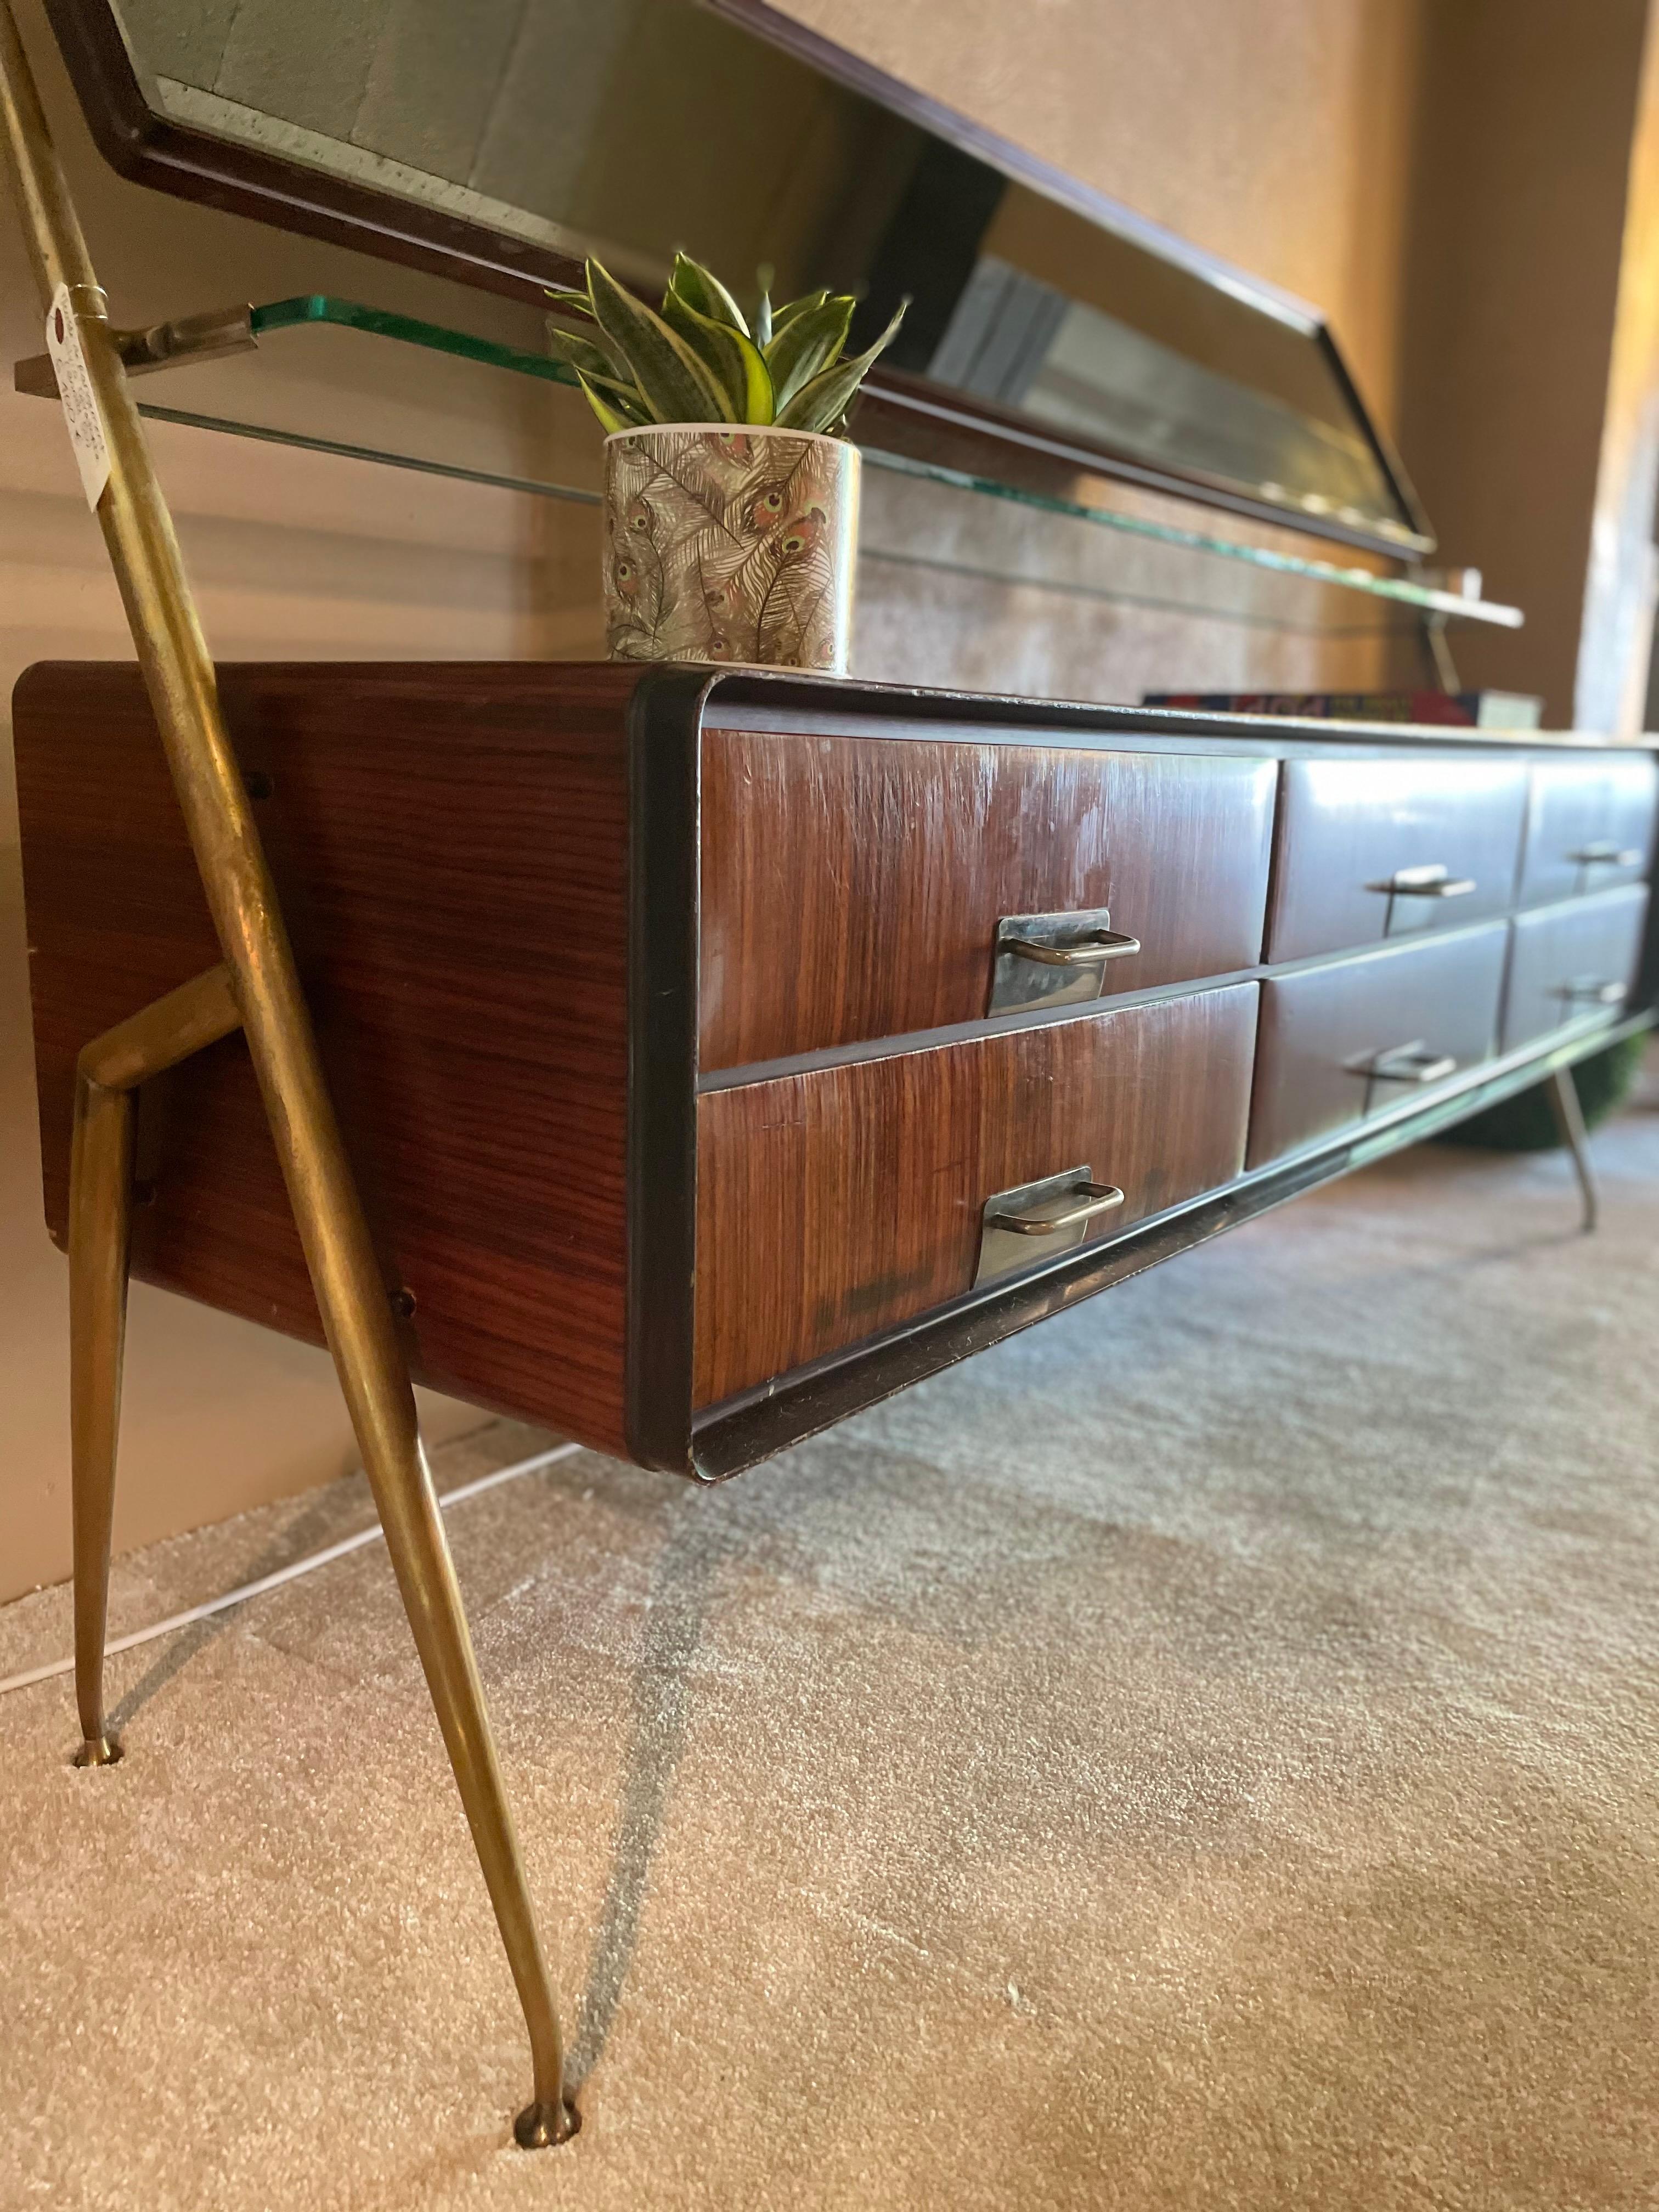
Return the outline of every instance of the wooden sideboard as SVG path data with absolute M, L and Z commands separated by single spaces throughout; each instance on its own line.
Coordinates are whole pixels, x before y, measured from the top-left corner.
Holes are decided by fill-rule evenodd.
M 1318 1182 L 1480 1109 L 1646 1019 L 1656 984 L 1647 895 L 1656 771 L 1645 749 L 1008 701 L 713 670 L 574 664 L 226 665 L 224 708 L 268 848 L 394 1305 L 419 1378 L 650 1466 L 719 1477 Z M 75 1060 L 87 1040 L 216 962 L 218 951 L 137 669 L 90 662 L 31 669 L 15 696 L 47 1220 L 64 1240 Z M 245 1048 L 231 1036 L 143 1091 L 133 1261 L 138 1275 L 304 1338 L 321 1339 L 314 1303 Z

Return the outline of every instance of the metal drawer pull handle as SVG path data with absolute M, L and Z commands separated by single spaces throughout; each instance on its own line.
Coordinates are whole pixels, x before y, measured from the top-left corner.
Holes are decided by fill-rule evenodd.
M 1608 865 L 1622 867 L 1638 866 L 1644 856 L 1638 848 L 1620 848 L 1609 841 L 1597 841 L 1569 853 L 1565 857 L 1577 866 Z
M 1461 896 L 1474 892 L 1478 886 L 1474 878 L 1453 878 L 1444 864 L 1425 864 L 1396 870 L 1389 878 L 1365 885 L 1367 890 L 1392 896 L 1419 896 L 1440 899 Z
M 996 1214 L 988 1218 L 987 1227 L 1033 1236 L 1044 1236 L 1060 1230 L 1073 1227 L 1125 1203 L 1125 1193 L 1120 1188 L 1089 1182 L 1077 1187 L 1080 1203 L 1057 1215 L 1046 1218 L 1033 1214 Z
M 1617 981 L 1599 981 L 1594 979 L 1566 982 L 1558 988 L 1556 995 L 1569 1001 L 1612 1006 L 1621 1004 L 1628 995 L 1628 985 Z
M 999 950 L 1043 964 L 1072 968 L 1101 964 L 1115 958 L 1139 953 L 1142 948 L 1139 939 L 1131 935 L 1103 929 L 1073 945 L 1046 945 L 1025 939 L 1010 938 L 1003 940 Z
M 1457 1061 L 1453 1056 L 1432 1054 L 1423 1040 L 1418 1040 L 1348 1064 L 1351 1072 L 1368 1079 L 1424 1085 L 1444 1079 L 1457 1071 Z

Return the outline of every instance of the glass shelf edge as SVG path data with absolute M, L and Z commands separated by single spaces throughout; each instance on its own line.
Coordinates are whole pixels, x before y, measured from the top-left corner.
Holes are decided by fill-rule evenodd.
M 553 359 L 416 319 L 322 294 L 312 294 L 251 308 L 250 325 L 256 341 L 264 332 L 318 324 L 356 330 L 577 389 L 575 374 Z
M 939 464 L 866 445 L 861 448 L 869 465 L 881 470 L 1186 550 L 1384 600 L 1445 618 L 1518 629 L 1525 619 L 1520 610 L 1325 561 L 1285 553 L 1001 483 Z M 320 325 L 347 328 L 574 389 L 572 372 L 551 359 L 413 318 L 319 292 L 253 307 L 249 313 L 253 335 Z M 500 475 L 421 458 L 145 403 L 139 412 L 154 419 L 572 503 L 598 505 L 597 493 L 546 480 Z M 1024 580 L 1040 588 L 1043 579 Z
M 1233 541 L 1136 516 L 1001 483 L 945 466 L 868 447 L 862 448 L 867 461 L 883 469 L 1161 543 L 1404 604 L 1426 612 L 1515 629 L 1524 626 L 1522 611 L 1502 604 L 1469 599 L 1398 579 Z
M 398 468 L 502 490 L 591 507 L 603 503 L 598 492 L 391 453 L 352 443 L 237 422 L 225 418 L 141 403 L 137 411 L 148 419 Z M 1194 614 L 1205 619 L 1275 629 L 1306 629 L 1310 635 L 1381 636 L 1390 632 L 1370 627 L 1350 631 L 1243 609 L 1200 605 L 1063 579 L 1046 578 L 1019 571 L 995 569 L 901 549 L 860 545 L 860 558 L 952 574 L 1008 586 Z
M 140 402 L 137 411 L 143 417 L 176 425 L 434 476 L 489 488 L 591 507 L 602 505 L 602 495 L 598 492 L 539 479 L 506 475 L 288 430 Z

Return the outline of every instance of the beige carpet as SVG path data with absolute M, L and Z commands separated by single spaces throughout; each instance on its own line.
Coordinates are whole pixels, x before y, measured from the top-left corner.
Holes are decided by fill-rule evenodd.
M 1564 1162 L 1426 1151 L 1311 1199 L 969 1364 L 723 1491 L 703 1494 L 583 1455 L 457 1510 L 452 1530 L 575 2044 L 586 2130 L 572 2148 L 526 2157 L 507 2132 L 527 2084 L 514 2002 L 382 1553 L 363 1553 L 221 1620 L 114 1662 L 128 1762 L 104 1774 L 72 1771 L 73 1705 L 62 1682 L 0 1700 L 0 2204 L 5 2206 L 692 2208 L 976 2212 L 976 2208 L 1465 2208 L 1593 2212 L 1659 2205 L 1659 1522 L 1652 1474 L 1659 1404 L 1659 1115 L 1650 1106 L 1600 1135 L 1607 1228 L 1582 1241 Z M 365 1500 L 353 1483 L 122 1562 L 113 1599 L 118 1628 L 204 1596 L 358 1524 Z M 66 1595 L 48 1591 L 0 1613 L 0 1674 L 66 1648 Z M 449 1484 L 536 1441 L 498 1430 L 444 1456 Z

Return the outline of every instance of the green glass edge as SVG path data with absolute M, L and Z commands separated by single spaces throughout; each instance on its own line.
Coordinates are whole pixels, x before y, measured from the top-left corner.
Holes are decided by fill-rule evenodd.
M 501 474 L 270 426 L 253 424 L 192 410 L 182 410 L 140 401 L 137 410 L 143 418 L 276 445 L 293 450 L 309 451 L 521 494 L 588 506 L 602 504 L 599 492 L 546 481 Z
M 1255 547 L 1028 489 L 904 456 L 866 447 L 866 459 L 890 471 L 1188 550 L 1244 562 L 1256 567 L 1400 602 L 1450 617 L 1471 618 L 1513 628 L 1523 626 L 1521 611 L 1492 602 L 1474 600 L 1400 579 L 1377 576 L 1370 572 Z
M 1523 623 L 1521 611 L 1491 602 L 1473 600 L 1401 579 L 1258 547 L 1011 485 L 937 464 L 866 446 L 865 457 L 874 467 L 1179 548 L 1401 604 L 1431 613 L 1517 629 Z M 353 329 L 574 388 L 574 373 L 553 360 L 414 318 L 323 294 L 312 294 L 251 308 L 251 328 L 255 338 L 268 331 L 324 325 Z M 426 463 L 413 464 L 434 473 L 453 474 L 512 489 L 588 501 L 592 495 L 567 486 L 499 477 Z M 398 465 L 399 457 L 368 449 L 346 449 L 296 434 L 263 430 L 264 438 Z M 231 429 L 237 426 L 197 417 L 199 427 Z
M 251 330 L 256 338 L 268 331 L 322 324 L 350 328 L 576 388 L 574 373 L 547 356 L 536 355 L 420 319 L 322 294 L 313 294 L 251 308 Z

